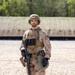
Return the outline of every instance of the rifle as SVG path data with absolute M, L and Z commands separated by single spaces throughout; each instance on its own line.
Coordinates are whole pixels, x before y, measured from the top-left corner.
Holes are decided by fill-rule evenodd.
M 27 40 L 24 40 L 26 41 L 22 43 L 24 43 L 25 51 L 25 57 L 27 64 L 28 75 L 31 75 L 30 66 L 30 57 L 31 57 L 27 50 L 27 45 L 28 47 Z

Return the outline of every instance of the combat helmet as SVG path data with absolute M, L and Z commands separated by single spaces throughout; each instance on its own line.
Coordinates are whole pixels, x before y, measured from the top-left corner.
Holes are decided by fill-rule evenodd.
M 36 18 L 38 21 L 38 26 L 40 24 L 40 20 L 39 15 L 35 14 L 31 14 L 33 15 L 30 15 L 28 23 L 29 22 L 30 24 L 30 20 L 33 18 Z

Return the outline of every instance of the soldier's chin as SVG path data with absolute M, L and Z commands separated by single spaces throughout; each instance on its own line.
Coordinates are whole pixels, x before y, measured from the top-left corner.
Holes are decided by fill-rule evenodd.
M 37 25 L 32 25 L 32 27 L 37 27 Z
M 36 27 L 38 26 L 31 26 L 35 28 Z

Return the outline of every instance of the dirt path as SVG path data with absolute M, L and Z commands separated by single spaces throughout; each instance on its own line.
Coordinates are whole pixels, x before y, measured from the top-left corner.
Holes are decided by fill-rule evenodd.
M 75 41 L 51 41 L 52 47 L 52 56 L 50 62 L 50 64 L 47 70 L 46 69 L 47 73 L 46 75 L 75 75 Z M 26 69 L 23 67 L 22 66 L 19 60 L 20 56 L 20 52 L 19 49 L 21 42 L 22 41 L 10 41 L 12 40 L 8 41 L 4 41 L 0 40 L 0 75 L 26 75 Z

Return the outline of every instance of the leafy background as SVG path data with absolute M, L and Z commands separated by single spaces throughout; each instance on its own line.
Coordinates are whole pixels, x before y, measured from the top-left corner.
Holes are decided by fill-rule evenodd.
M 0 0 L 0 16 L 28 16 L 33 13 L 35 13 L 41 16 L 48 16 L 53 17 L 57 16 L 66 17 L 64 16 L 69 17 L 75 17 L 75 0 Z

